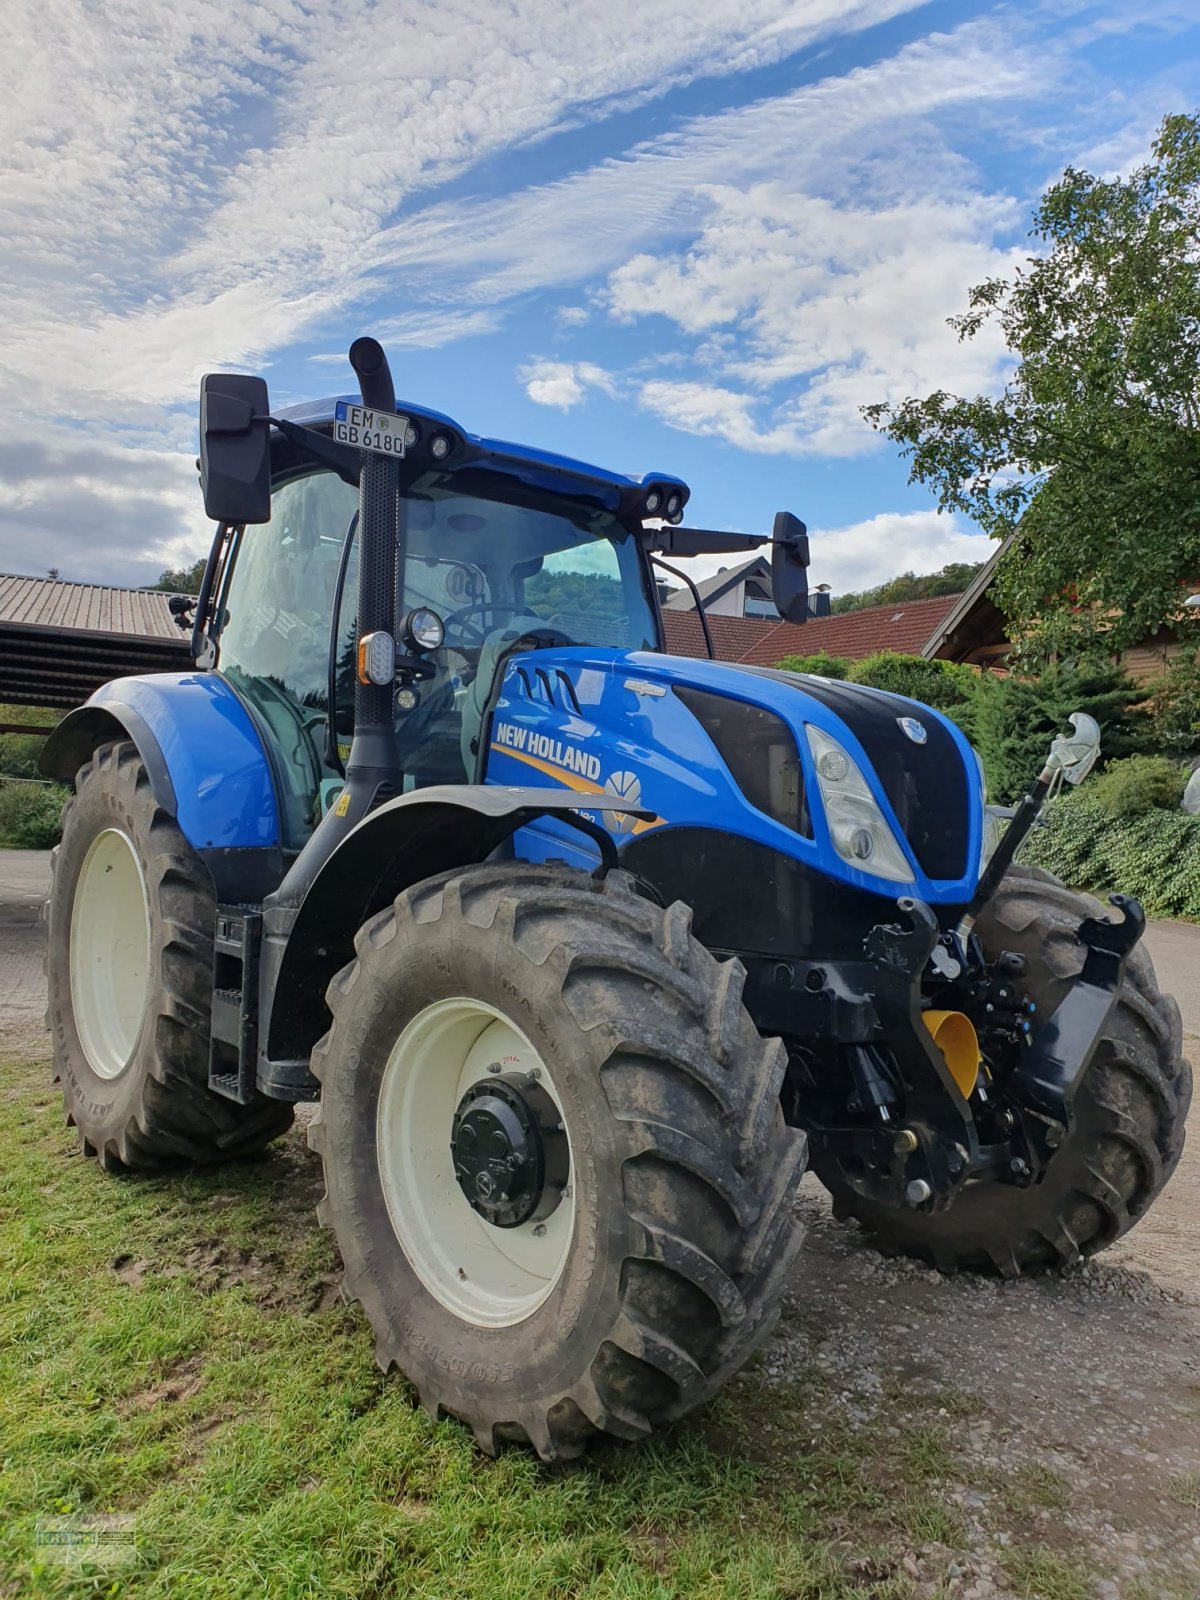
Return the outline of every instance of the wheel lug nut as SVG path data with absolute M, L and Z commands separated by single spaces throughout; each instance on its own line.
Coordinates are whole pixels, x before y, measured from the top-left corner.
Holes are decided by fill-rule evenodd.
M 907 1204 L 912 1207 L 917 1207 L 926 1203 L 932 1196 L 932 1187 L 924 1178 L 917 1178 L 907 1184 L 905 1190 L 905 1199 Z
M 546 1228 L 544 1223 L 538 1223 L 533 1227 L 532 1232 L 533 1237 L 538 1238 L 544 1237 L 546 1233 Z

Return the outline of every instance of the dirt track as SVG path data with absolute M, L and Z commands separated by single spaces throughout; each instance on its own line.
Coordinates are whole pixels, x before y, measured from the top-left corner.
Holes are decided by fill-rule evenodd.
M 1085 1552 L 1099 1577 L 1096 1600 L 1191 1600 L 1200 1590 L 1200 1128 L 1171 1184 L 1147 1218 L 1103 1258 L 1064 1278 L 1034 1277 L 1015 1283 L 970 1278 L 948 1279 L 910 1263 L 882 1260 L 854 1230 L 835 1224 L 815 1183 L 804 1194 L 810 1229 L 778 1335 L 744 1383 L 747 1399 L 766 1388 L 766 1402 L 754 1404 L 763 1443 L 790 1473 L 819 1429 L 876 1429 L 881 1453 L 902 1427 L 934 1410 L 948 1433 L 958 1479 L 950 1491 L 965 1520 L 966 1537 L 952 1547 L 932 1541 L 905 1552 L 902 1571 L 917 1596 L 996 1600 L 1011 1594 L 1067 1594 L 1029 1579 L 1018 1585 L 1004 1565 L 1015 1522 L 1030 1520 L 1050 1546 Z M 38 904 L 47 870 L 45 856 L 0 851 L 0 1027 L 10 1045 L 40 1028 L 43 1002 Z M 1200 1066 L 1200 927 L 1158 922 L 1146 934 L 1162 986 L 1181 999 L 1191 1059 Z M 798 1423 L 784 1405 L 802 1373 L 816 1374 Z

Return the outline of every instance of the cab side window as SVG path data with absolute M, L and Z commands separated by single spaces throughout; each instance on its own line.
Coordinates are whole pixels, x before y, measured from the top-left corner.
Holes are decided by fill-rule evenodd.
M 258 715 L 260 727 L 266 726 L 279 783 L 285 846 L 300 847 L 319 818 L 321 781 L 337 776 L 325 766 L 329 636 L 341 549 L 358 500 L 356 490 L 328 472 L 320 472 L 291 480 L 274 491 L 270 523 L 246 528 L 240 535 L 221 602 L 220 669 Z

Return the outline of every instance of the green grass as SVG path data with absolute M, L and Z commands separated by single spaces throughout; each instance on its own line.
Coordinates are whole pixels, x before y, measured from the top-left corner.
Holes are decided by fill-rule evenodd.
M 903 1600 L 911 1588 L 899 1565 L 903 1551 L 931 1541 L 955 1547 L 964 1525 L 948 1491 L 956 1476 L 952 1440 L 966 1403 L 942 1395 L 881 1416 L 878 1427 L 851 1428 L 815 1370 L 770 1389 L 752 1374 L 727 1390 L 704 1416 L 645 1447 L 604 1446 L 584 1462 L 552 1471 L 518 1450 L 487 1461 L 457 1424 L 435 1424 L 415 1407 L 405 1382 L 378 1374 L 365 1321 L 336 1301 L 334 1256 L 313 1218 L 317 1164 L 294 1134 L 260 1160 L 210 1173 L 158 1178 L 107 1176 L 78 1153 L 42 1059 L 0 1064 L 0 1595 L 184 1597 L 426 1597 L 430 1600 L 674 1600 Z M 37 1519 L 71 1512 L 133 1516 L 137 1563 L 79 1574 L 47 1559 L 34 1542 Z M 1034 1548 L 1016 1555 L 1034 1575 L 1057 1559 Z M 1047 1600 L 1075 1600 L 1058 1576 Z
M 1079 1559 L 1043 1548 L 1019 1548 L 1005 1554 L 1005 1564 L 1014 1592 L 1031 1600 L 1094 1600 L 1095 1582 Z
M 1173 1501 L 1192 1510 L 1200 1511 L 1200 1473 L 1191 1472 L 1178 1475 L 1170 1479 L 1168 1491 Z

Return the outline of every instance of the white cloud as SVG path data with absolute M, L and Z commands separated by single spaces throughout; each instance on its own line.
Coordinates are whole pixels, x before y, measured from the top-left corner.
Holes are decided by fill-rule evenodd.
M 617 387 L 611 375 L 596 364 L 585 362 L 566 362 L 540 359 L 518 368 L 518 377 L 525 387 L 527 396 L 537 404 L 568 410 L 584 401 L 588 388 L 596 388 L 613 398 L 617 392 Z
M 681 431 L 703 436 L 717 437 L 753 453 L 793 453 L 801 448 L 801 439 L 796 430 L 785 423 L 763 430 L 756 422 L 753 415 L 755 400 L 753 396 L 716 385 L 690 381 L 650 380 L 641 385 L 638 395 L 639 406 Z
M 634 257 L 610 277 L 610 305 L 623 321 L 658 314 L 692 335 L 732 326 L 738 337 L 722 345 L 706 340 L 707 364 L 759 392 L 759 400 L 718 388 L 711 409 L 696 385 L 649 383 L 642 401 L 676 426 L 721 436 L 747 449 L 848 456 L 872 448 L 875 437 L 860 417 L 861 405 L 941 388 L 970 392 L 994 387 L 1006 359 L 1003 339 L 994 328 L 965 344 L 945 325 L 948 311 L 964 307 L 967 285 L 1010 271 L 1026 251 L 998 249 L 990 240 L 1013 226 L 1019 216 L 1013 202 L 970 193 L 901 198 L 873 209 L 841 205 L 771 182 L 744 191 L 726 188 L 711 191 L 713 210 L 695 243 L 683 254 Z M 768 405 L 761 396 L 782 387 L 785 395 Z M 768 416 L 760 425 L 749 418 L 755 406 Z
M 719 114 L 666 125 L 673 130 L 557 182 L 495 196 L 495 166 L 484 167 L 483 197 L 428 204 L 439 184 L 581 121 L 598 121 L 696 80 L 770 66 L 798 50 L 920 8 L 924 0 L 630 0 L 574 0 L 567 25 L 558 0 L 406 0 L 403 6 L 268 0 L 234 9 L 211 0 L 137 0 L 83 9 L 75 0 L 18 0 L 6 15 L 6 51 L 0 63 L 0 287 L 0 401 L 8 412 L 89 423 L 107 454 L 92 479 L 70 462 L 70 439 L 57 440 L 44 500 L 83 515 L 83 484 L 96 486 L 95 537 L 153 564 L 188 535 L 177 491 L 147 458 L 185 450 L 177 472 L 190 483 L 197 378 L 216 366 L 264 367 L 303 336 L 327 351 L 353 308 L 394 344 L 433 348 L 496 330 L 520 298 L 552 286 L 584 301 L 544 313 L 550 327 L 592 334 L 605 313 L 647 328 L 646 355 L 623 377 L 598 340 L 591 361 L 530 362 L 526 390 L 539 403 L 570 408 L 590 391 L 632 393 L 645 411 L 752 451 L 850 453 L 870 445 L 855 412 L 861 400 L 988 381 L 997 350 L 959 347 L 940 323 L 972 281 L 1005 264 L 1011 202 L 990 196 L 961 152 L 992 137 L 1044 145 L 1051 167 L 1067 134 L 1045 132 L 1052 114 L 1071 121 L 1070 143 L 1122 155 L 1113 127 L 1141 115 L 1130 87 L 1092 107 L 1073 50 L 1107 30 L 1137 27 L 1143 0 L 1064 5 L 1074 36 L 1045 8 L 1002 8 L 855 69 Z M 39 535 L 38 485 L 6 486 L 0 521 L 15 549 Z M 1187 16 L 1187 0 L 1146 0 L 1160 28 Z M 117 463 L 127 445 L 148 453 L 135 483 Z M 122 518 L 103 483 L 118 484 L 140 514 Z M 78 551 L 87 539 L 73 526 L 61 534 Z M 655 351 L 663 318 L 670 348 Z
M 705 75 L 723 76 L 774 63 L 806 43 L 869 25 L 921 4 L 919 0 L 747 0 L 734 10 L 721 0 L 574 0 L 566 27 L 558 0 L 407 0 L 402 8 L 348 0 L 332 8 L 279 0 L 232 8 L 206 0 L 131 0 L 121 7 L 80 8 L 76 0 L 21 0 L 7 12 L 0 80 L 0 281 L 6 300 L 0 337 L 0 404 L 73 421 L 120 417 L 123 436 L 187 436 L 167 408 L 193 403 L 199 374 L 219 366 L 257 366 L 356 304 L 400 298 L 376 239 L 412 198 L 491 156 L 582 118 L 597 118 Z M 497 321 L 491 307 L 432 292 L 438 280 L 426 275 L 408 313 L 390 320 L 395 342 L 427 345 L 486 331 Z M 19 538 L 32 512 L 15 504 L 10 490 L 4 520 Z M 123 549 L 145 548 L 132 524 L 113 536 Z
M 810 529 L 811 584 L 830 582 L 835 594 L 861 590 L 878 584 L 909 570 L 919 575 L 936 572 L 949 563 L 986 561 L 997 547 L 987 536 L 971 531 L 951 515 L 930 511 L 882 513 L 869 519 L 838 528 Z
M 407 313 L 372 325 L 373 336 L 379 339 L 386 348 L 440 348 L 448 344 L 493 331 L 501 320 L 500 311 L 489 308 L 479 308 L 468 311 L 456 311 L 445 309 Z M 333 351 L 316 354 L 307 359 L 318 364 L 337 365 L 345 369 L 348 359 L 346 351 Z
M 694 239 L 711 213 L 716 192 L 786 179 L 786 189 L 845 203 L 850 194 L 869 201 L 931 192 L 949 194 L 970 184 L 971 171 L 937 132 L 936 118 L 948 119 L 956 129 L 991 105 L 1018 104 L 1050 91 L 1060 66 L 1051 50 L 1034 51 L 989 20 L 919 40 L 877 63 L 714 116 L 693 119 L 678 130 L 554 183 L 534 187 L 505 198 L 436 204 L 380 231 L 372 251 L 373 266 L 418 294 L 432 281 L 443 294 L 491 306 L 544 287 L 575 284 L 622 266 L 634 255 L 666 240 Z M 899 154 L 909 142 L 922 149 L 919 165 Z
M 189 563 L 205 551 L 212 531 L 203 518 L 193 457 L 170 450 L 131 447 L 107 434 L 85 435 L 65 428 L 16 426 L 0 444 L 0 571 L 38 575 L 55 566 L 65 579 L 136 585 L 153 581 L 163 569 Z
M 114 17 L 88 22 L 71 0 L 47 0 L 7 34 L 9 71 L 0 117 L 7 172 L 0 195 L 7 287 L 17 294 L 26 332 L 5 353 L 24 380 L 57 395 L 190 398 L 196 373 L 215 364 L 255 361 L 382 285 L 369 247 L 408 196 L 454 176 L 491 153 L 543 133 L 580 108 L 614 106 L 633 90 L 660 94 L 701 74 L 722 75 L 770 63 L 814 38 L 863 26 L 916 4 L 919 0 L 748 0 L 734 12 L 721 0 L 575 0 L 567 28 L 556 0 L 416 0 L 385 14 L 370 0 L 348 0 L 330 9 L 281 0 L 233 11 L 204 0 L 180 0 L 168 8 L 137 0 Z
M 921 40 L 874 64 L 719 116 L 708 117 L 567 179 L 484 206 L 460 203 L 431 207 L 378 237 L 378 258 L 414 290 L 429 277 L 454 288 L 468 304 L 494 307 L 539 288 L 583 282 L 606 269 L 607 288 L 591 297 L 620 322 L 664 318 L 687 339 L 639 362 L 641 407 L 687 431 L 718 436 L 752 452 L 854 455 L 878 447 L 859 406 L 943 386 L 971 390 L 993 386 L 1002 371 L 1003 343 L 992 331 L 965 345 L 946 326 L 946 316 L 963 308 L 968 285 L 1009 269 L 1024 251 L 1004 247 L 1027 203 L 979 191 L 977 175 L 953 147 L 966 121 L 1046 91 L 1059 67 L 1052 51 L 1034 52 L 989 18 Z M 559 372 L 537 386 L 544 402 L 568 408 L 582 398 L 578 375 Z M 640 370 L 656 361 L 673 376 Z

